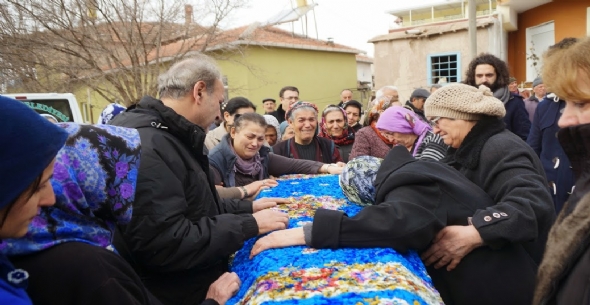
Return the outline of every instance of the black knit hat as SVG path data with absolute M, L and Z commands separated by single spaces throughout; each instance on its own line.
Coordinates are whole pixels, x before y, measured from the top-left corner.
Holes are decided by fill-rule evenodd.
M 0 199 L 0 209 L 4 208 L 24 192 L 46 168 L 56 156 L 58 152 L 65 144 L 68 134 L 64 129 L 50 122 L 23 103 L 7 97 L 0 96 L 0 128 L 2 136 L 0 142 Z

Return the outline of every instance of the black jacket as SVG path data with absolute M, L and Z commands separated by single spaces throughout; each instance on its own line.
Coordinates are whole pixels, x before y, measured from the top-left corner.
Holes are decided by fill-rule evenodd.
M 568 200 L 551 230 L 542 264 L 539 268 L 538 279 L 535 294 L 534 304 L 561 304 L 565 305 L 576 304 L 590 304 L 590 168 L 590 124 L 585 124 L 559 130 L 559 140 L 572 165 L 576 179 L 575 189 Z
M 115 246 L 134 267 L 150 291 L 165 304 L 198 304 L 204 299 L 209 285 L 228 269 L 227 262 L 229 255 L 241 248 L 245 240 L 257 235 L 258 227 L 252 215 L 252 204 L 248 201 L 227 201 L 219 199 L 209 171 L 209 162 L 204 150 L 205 133 L 202 128 L 191 123 L 158 100 L 144 96 L 135 109 L 119 114 L 110 124 L 138 129 L 142 144 L 142 161 L 140 165 L 132 220 L 127 226 L 121 229 L 123 237 L 115 240 Z M 230 214 L 243 212 L 242 215 Z
M 512 132 L 525 141 L 526 141 L 531 127 L 531 124 L 527 110 L 526 110 L 524 102 L 521 96 L 517 95 L 511 94 L 510 98 L 505 104 L 506 114 L 503 119 L 503 120 L 506 125 L 506 129 Z
M 497 204 L 487 209 L 479 211 L 473 215 L 472 221 L 485 243 L 494 249 L 499 249 L 511 243 L 522 243 L 527 251 L 534 259 L 536 263 L 540 263 L 549 230 L 555 218 L 555 212 L 551 197 L 546 184 L 546 180 L 542 164 L 533 150 L 523 141 L 515 135 L 505 129 L 503 122 L 496 118 L 486 117 L 478 122 L 467 135 L 458 149 L 450 149 L 448 156 L 441 160 L 455 167 L 471 181 L 483 189 Z M 508 216 L 499 218 L 493 217 L 494 213 L 506 214 Z
M 278 108 L 274 111 L 268 114 L 273 116 L 278 120 L 279 124 L 286 120 L 285 118 L 286 112 L 282 107 L 282 104 L 280 104 Z
M 366 207 L 352 218 L 339 211 L 327 210 L 317 210 L 313 221 L 311 246 L 318 248 L 357 247 L 390 247 L 401 252 L 412 250 L 425 251 L 438 232 L 447 225 L 468 225 L 468 218 L 476 213 L 494 205 L 494 201 L 482 190 L 454 169 L 440 162 L 427 160 L 415 160 L 404 147 L 396 146 L 389 152 L 378 171 L 375 183 L 376 189 L 376 205 Z M 497 252 L 486 246 L 474 250 L 463 259 L 456 269 L 450 272 L 445 269 L 428 268 L 428 272 L 446 304 L 530 304 L 535 279 L 536 265 L 521 245 L 510 245 Z M 507 216 L 498 215 L 501 219 Z

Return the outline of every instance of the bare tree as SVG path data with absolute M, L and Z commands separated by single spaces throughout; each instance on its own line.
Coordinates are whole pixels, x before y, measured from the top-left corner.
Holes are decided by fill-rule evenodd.
M 220 28 L 231 13 L 245 5 L 246 0 L 132 0 L 128 1 L 112 0 L 0 0 L 0 82 L 7 91 L 12 87 L 31 92 L 71 92 L 82 86 L 87 86 L 110 102 L 119 101 L 129 106 L 144 95 L 156 95 L 155 82 L 165 62 L 177 60 L 196 52 L 202 52 L 214 49 L 223 51 L 213 53 L 222 56 L 238 52 Z

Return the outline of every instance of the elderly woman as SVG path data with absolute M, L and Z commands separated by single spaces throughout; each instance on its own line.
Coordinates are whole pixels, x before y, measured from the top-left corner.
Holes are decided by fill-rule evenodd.
M 265 114 L 264 117 L 267 124 L 266 130 L 265 133 L 265 139 L 269 146 L 271 147 L 277 143 L 279 135 L 279 130 L 280 130 L 278 121 L 274 116 Z
M 381 114 L 390 107 L 395 106 L 401 106 L 401 103 L 391 101 L 388 96 L 383 96 L 373 102 L 374 105 L 368 114 L 365 120 L 365 126 L 356 132 L 355 139 L 349 158 L 351 160 L 359 156 L 371 156 L 381 158 L 385 157 L 393 145 L 390 139 L 382 135 L 380 131 L 375 127 Z
M 256 106 L 250 101 L 244 97 L 235 97 L 226 102 L 222 103 L 221 107 L 221 111 L 223 122 L 220 126 L 208 132 L 205 139 L 205 146 L 210 150 L 214 148 L 229 131 L 233 124 L 235 115 L 240 114 L 247 113 L 251 113 L 256 111 Z
M 549 229 L 555 218 L 555 213 L 550 195 L 547 188 L 542 164 L 532 149 L 517 136 L 507 130 L 502 120 L 506 111 L 501 101 L 495 98 L 489 88 L 482 86 L 477 88 L 462 84 L 451 84 L 438 90 L 429 97 L 425 105 L 425 113 L 433 124 L 433 131 L 441 136 L 446 144 L 451 147 L 447 156 L 442 161 L 450 165 L 462 173 L 465 177 L 484 190 L 494 200 L 495 205 L 479 210 L 472 215 L 469 225 L 455 225 L 446 227 L 438 233 L 432 246 L 421 255 L 425 264 L 440 268 L 446 266 L 448 270 L 453 270 L 467 254 L 484 245 L 494 249 L 500 249 L 512 245 L 522 245 L 531 259 L 531 263 L 538 265 L 541 260 Z
M 338 174 L 342 172 L 342 164 L 326 164 L 314 161 L 293 159 L 270 153 L 270 149 L 263 145 L 266 122 L 261 115 L 254 113 L 248 113 L 238 117 L 234 122 L 229 134 L 224 137 L 221 143 L 212 150 L 209 155 L 210 165 L 214 176 L 215 184 L 231 187 L 242 187 L 255 181 L 260 180 L 266 181 L 271 176 L 278 176 L 286 174 L 317 174 L 321 173 Z
M 558 133 L 558 138 L 570 161 L 577 180 L 573 191 L 560 213 L 549 235 L 544 258 L 539 270 L 533 304 L 590 304 L 588 277 L 590 269 L 590 197 L 587 193 L 590 189 L 590 154 L 590 38 L 584 38 L 577 42 L 563 41 L 550 48 L 544 56 L 543 77 L 548 89 L 565 101 L 565 107 L 558 124 L 561 129 Z
M 340 184 L 349 200 L 365 206 L 357 215 L 350 217 L 339 211 L 321 209 L 317 210 L 312 222 L 301 227 L 273 232 L 257 241 L 251 252 L 252 257 L 265 249 L 299 245 L 306 245 L 314 248 L 369 247 L 390 247 L 403 253 L 409 250 L 425 251 L 438 233 L 447 225 L 468 225 L 468 218 L 479 210 L 488 208 L 496 204 L 487 194 L 457 171 L 441 162 L 416 160 L 403 146 L 395 146 L 384 160 L 368 156 L 362 156 L 350 161 L 340 177 Z M 486 246 L 478 248 L 467 255 L 454 271 L 430 268 L 428 272 L 446 304 L 530 304 L 536 268 L 521 244 L 494 250 Z
M 425 123 L 412 111 L 402 107 L 390 107 L 382 113 L 381 117 L 377 122 L 376 127 L 380 132 L 382 136 L 390 140 L 393 145 L 403 145 L 416 159 L 428 159 L 437 161 L 442 159 L 445 155 L 448 147 L 443 141 L 441 137 L 433 133 L 431 127 Z
M 295 135 L 292 139 L 288 139 L 278 143 L 273 146 L 273 151 L 275 154 L 290 158 L 299 159 L 329 163 L 335 163 L 343 161 L 335 143 L 331 140 L 326 138 L 316 136 L 317 121 L 318 113 L 317 107 L 311 103 L 299 101 L 291 106 L 286 115 L 289 125 L 293 127 Z
M 339 152 L 342 157 L 343 162 L 348 162 L 348 158 L 355 139 L 355 132 L 353 128 L 349 127 L 346 112 L 340 107 L 334 105 L 330 105 L 323 110 L 322 116 L 321 129 L 318 136 L 324 138 L 330 139 L 337 145 Z

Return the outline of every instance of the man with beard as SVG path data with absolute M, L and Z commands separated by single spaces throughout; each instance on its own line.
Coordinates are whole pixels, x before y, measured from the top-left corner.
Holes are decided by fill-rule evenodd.
M 492 91 L 494 96 L 503 102 L 506 110 L 506 115 L 503 119 L 507 129 L 526 141 L 531 125 L 528 114 L 523 100 L 521 96 L 511 93 L 508 88 L 509 78 L 508 68 L 505 62 L 493 55 L 485 53 L 473 59 L 469 65 L 464 83 L 476 87 L 483 85 L 489 87 Z

